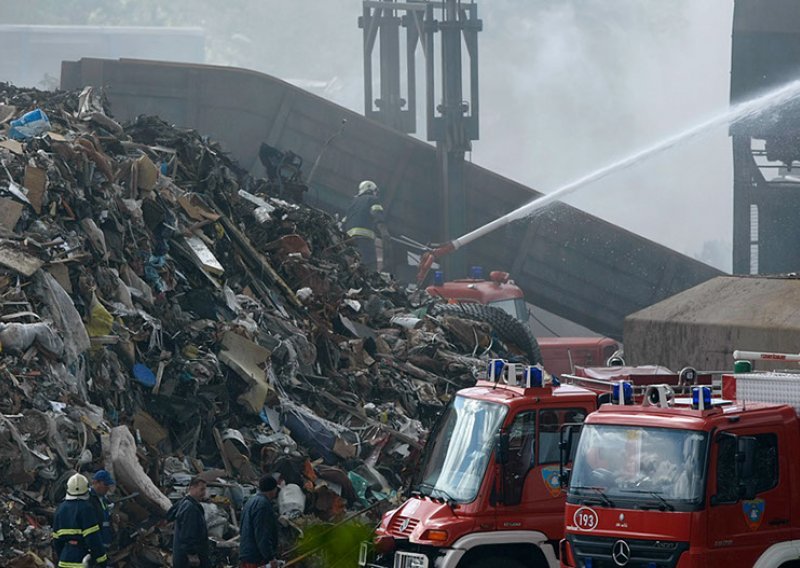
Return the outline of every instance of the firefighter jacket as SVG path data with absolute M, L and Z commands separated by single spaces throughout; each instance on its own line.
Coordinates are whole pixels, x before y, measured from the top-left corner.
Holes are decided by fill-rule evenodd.
M 278 528 L 276 515 L 271 501 L 264 495 L 260 493 L 247 501 L 242 512 L 239 555 L 240 561 L 263 565 L 276 558 L 277 554 L 277 548 Z
M 111 525 L 110 503 L 105 496 L 99 495 L 91 488 L 89 500 L 95 510 L 101 530 L 101 539 L 107 551 L 111 545 L 113 536 Z
M 384 213 L 383 208 L 378 199 L 378 197 L 370 193 L 364 193 L 355 197 L 348 208 L 344 221 L 344 226 L 346 234 L 350 237 L 363 237 L 371 239 L 375 239 L 375 231 L 378 226 L 384 223 Z
M 100 530 L 95 511 L 88 499 L 77 499 L 63 501 L 56 511 L 53 524 L 53 547 L 59 559 L 57 568 L 83 568 L 83 558 L 89 553 L 97 565 L 106 567 L 108 558 L 102 542 Z
M 209 565 L 208 535 L 204 512 L 202 505 L 188 494 L 171 508 L 167 519 L 174 520 L 173 557 L 174 566 L 183 566 L 187 556 L 196 555 L 200 558 L 201 566 Z

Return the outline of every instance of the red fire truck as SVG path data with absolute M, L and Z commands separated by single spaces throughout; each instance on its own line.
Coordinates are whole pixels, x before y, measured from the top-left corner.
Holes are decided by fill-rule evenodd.
M 745 372 L 723 376 L 723 398 L 712 398 L 709 388 L 695 387 L 692 398 L 675 398 L 667 386 L 653 387 L 640 405 L 623 395 L 588 416 L 579 438 L 569 481 L 565 514 L 566 535 L 560 546 L 562 567 L 723 567 L 794 568 L 800 565 L 800 465 L 792 456 L 800 445 L 800 374 L 772 372 Z M 800 361 L 799 355 L 741 353 L 756 358 Z M 563 442 L 568 449 L 572 442 L 567 436 Z M 616 391 L 630 390 L 623 384 Z
M 679 390 L 679 383 L 692 382 L 698 377 L 691 369 L 679 374 L 657 367 L 621 367 L 561 378 L 575 383 L 561 386 L 542 385 L 541 368 L 526 367 L 520 379 L 514 365 L 494 360 L 490 365 L 487 379 L 458 392 L 431 433 L 412 487 L 413 496 L 397 509 L 386 513 L 378 527 L 374 543 L 362 545 L 360 565 L 399 568 L 437 568 L 474 567 L 502 564 L 506 568 L 525 566 L 557 567 L 557 544 L 562 537 L 564 498 L 560 482 L 560 430 L 582 423 L 585 416 L 596 409 L 599 397 L 608 397 L 616 380 L 627 378 L 635 386 L 629 387 L 633 397 L 640 395 L 647 384 L 670 382 Z

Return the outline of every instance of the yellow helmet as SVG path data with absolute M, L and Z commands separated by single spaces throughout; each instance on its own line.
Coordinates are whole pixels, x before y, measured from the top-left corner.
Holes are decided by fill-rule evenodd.
M 87 495 L 89 490 L 89 486 L 87 478 L 81 474 L 77 473 L 70 477 L 67 482 L 67 493 L 66 500 L 79 499 Z

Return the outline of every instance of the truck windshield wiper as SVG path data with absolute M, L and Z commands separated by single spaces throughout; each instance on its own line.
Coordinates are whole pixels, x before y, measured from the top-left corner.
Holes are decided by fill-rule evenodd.
M 645 490 L 624 490 L 620 490 L 626 493 L 639 494 L 643 494 L 650 495 L 660 502 L 663 508 L 669 511 L 674 511 L 675 507 L 670 503 L 662 497 L 661 493 L 653 491 Z
M 611 508 L 615 507 L 614 503 L 610 500 L 601 487 L 595 486 L 570 486 L 569 489 L 572 490 L 589 490 L 593 491 L 597 494 L 600 499 L 602 504 L 606 506 Z
M 448 504 L 456 502 L 456 500 L 444 490 L 436 487 L 432 484 L 425 482 L 421 482 L 416 486 L 420 489 L 424 487 L 430 489 L 429 493 L 424 493 L 420 491 L 420 494 L 434 498 L 432 494 L 435 491 L 442 495 L 441 499 Z

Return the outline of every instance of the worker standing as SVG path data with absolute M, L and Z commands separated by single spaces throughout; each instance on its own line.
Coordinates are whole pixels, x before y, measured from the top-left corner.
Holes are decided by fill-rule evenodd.
M 108 558 L 102 541 L 100 529 L 95 512 L 89 500 L 89 484 L 87 478 L 80 474 L 75 474 L 67 480 L 67 495 L 56 511 L 53 523 L 53 545 L 55 553 L 58 559 L 57 568 L 78 568 L 84 565 L 83 560 L 88 554 L 97 566 L 107 566 Z
M 173 568 L 196 567 L 207 568 L 211 567 L 208 543 L 208 535 L 204 512 L 201 502 L 205 500 L 207 483 L 199 477 L 193 477 L 190 482 L 187 495 L 172 507 L 168 515 L 168 520 L 175 520 L 173 544 Z
M 259 481 L 259 493 L 248 500 L 243 509 L 242 515 L 240 537 L 240 552 L 239 556 L 240 568 L 261 568 L 268 564 L 272 568 L 278 568 L 280 563 L 276 560 L 278 528 L 277 519 L 273 504 L 279 491 L 276 480 L 270 475 L 263 475 Z
M 344 226 L 347 236 L 352 239 L 361 255 L 364 266 L 370 270 L 377 270 L 377 257 L 375 249 L 376 232 L 381 236 L 384 246 L 384 258 L 389 237 L 385 222 L 383 208 L 378 198 L 378 186 L 372 181 L 366 180 L 359 183 L 358 192 L 348 208 L 344 221 Z
M 92 479 L 89 500 L 95 510 L 101 530 L 101 538 L 107 554 L 112 544 L 113 534 L 111 524 L 111 505 L 107 498 L 108 493 L 115 484 L 114 480 L 110 473 L 104 469 L 96 471 Z

